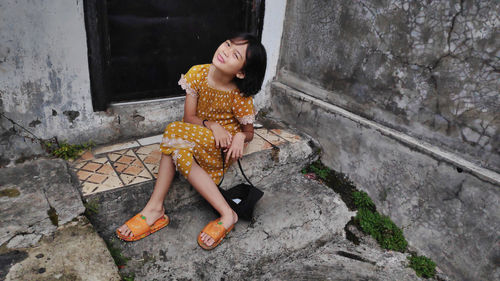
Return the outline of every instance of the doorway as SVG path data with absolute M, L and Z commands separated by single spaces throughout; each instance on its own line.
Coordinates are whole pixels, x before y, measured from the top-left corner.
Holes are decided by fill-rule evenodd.
M 89 63 L 93 106 L 95 111 L 105 110 L 109 103 L 146 100 L 180 96 L 184 94 L 177 84 L 181 74 L 185 73 L 192 65 L 210 63 L 213 54 L 220 43 L 236 32 L 251 32 L 261 39 L 264 11 L 264 0 L 191 0 L 187 1 L 169 0 L 85 0 L 85 16 L 89 54 Z

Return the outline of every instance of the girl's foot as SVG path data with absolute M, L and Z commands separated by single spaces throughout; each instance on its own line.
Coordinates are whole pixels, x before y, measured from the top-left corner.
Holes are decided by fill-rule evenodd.
M 223 223 L 224 228 L 227 229 L 233 225 L 238 221 L 238 217 L 236 213 L 233 211 L 232 210 L 232 215 L 221 216 L 221 218 L 220 218 Z M 201 239 L 204 243 L 206 245 L 210 247 L 215 241 L 207 234 L 203 232 L 201 235 Z
M 146 218 L 146 222 L 149 226 L 153 225 L 155 221 L 156 221 L 164 215 L 165 211 L 162 205 L 160 209 L 148 208 L 147 206 L 139 213 L 141 214 Z M 126 224 L 123 224 L 122 226 L 118 228 L 118 230 L 122 235 L 130 237 L 134 237 L 131 231 Z

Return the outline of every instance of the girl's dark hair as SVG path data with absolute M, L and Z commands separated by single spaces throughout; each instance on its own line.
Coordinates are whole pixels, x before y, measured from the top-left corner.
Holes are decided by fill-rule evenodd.
M 255 95 L 260 91 L 263 81 L 266 69 L 267 60 L 267 56 L 265 48 L 257 38 L 257 37 L 249 33 L 240 33 L 233 36 L 230 40 L 232 43 L 237 45 L 248 44 L 246 52 L 246 60 L 242 70 L 246 74 L 242 80 L 236 77 L 233 80 L 242 94 L 247 97 Z

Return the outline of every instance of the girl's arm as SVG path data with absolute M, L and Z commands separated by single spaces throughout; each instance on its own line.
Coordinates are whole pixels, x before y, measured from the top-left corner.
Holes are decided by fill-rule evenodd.
M 197 97 L 187 94 L 185 99 L 184 110 L 184 122 L 190 123 L 203 126 L 202 122 L 203 120 L 196 116 L 197 101 Z
M 228 162 L 231 157 L 235 160 L 242 157 L 243 155 L 244 143 L 247 142 L 251 141 L 253 138 L 254 133 L 254 129 L 253 124 L 249 124 L 245 125 L 241 125 L 242 131 L 243 132 L 240 132 L 236 133 L 229 148 L 225 150 L 226 154 L 226 162 Z
M 249 142 L 253 139 L 254 133 L 254 129 L 253 124 L 248 124 L 246 125 L 241 125 L 242 131 L 241 133 L 237 133 L 235 136 L 238 134 L 243 134 L 244 136 L 244 142 Z

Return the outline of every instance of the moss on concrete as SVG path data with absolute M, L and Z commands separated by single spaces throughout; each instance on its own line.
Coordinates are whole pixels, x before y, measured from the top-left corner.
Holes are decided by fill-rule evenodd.
M 315 178 L 323 182 L 329 187 L 339 194 L 349 209 L 358 211 L 356 216 L 352 222 L 363 232 L 374 237 L 382 248 L 402 252 L 406 252 L 408 243 L 404 237 L 402 230 L 388 217 L 377 212 L 376 207 L 372 200 L 366 192 L 359 191 L 346 175 L 332 170 L 326 166 L 319 159 L 301 170 L 303 174 L 314 174 Z M 410 267 L 415 270 L 418 276 L 423 277 L 433 277 L 435 273 L 435 263 L 429 258 L 423 256 L 417 257 L 413 254 L 410 259 Z
M 0 197 L 18 197 L 20 194 L 19 190 L 14 188 L 8 188 L 6 189 L 0 190 Z
M 411 256 L 407 258 L 411 261 L 410 262 L 409 267 L 413 268 L 419 277 L 430 278 L 434 277 L 436 273 L 436 264 L 431 259 L 424 256 L 411 255 Z
M 58 216 L 56 210 L 51 206 L 49 210 L 48 209 L 47 213 L 53 225 L 58 226 Z

